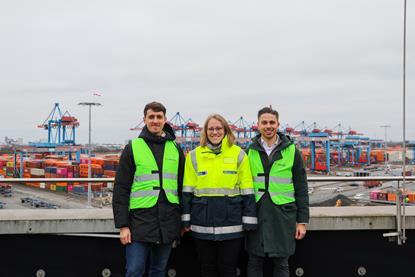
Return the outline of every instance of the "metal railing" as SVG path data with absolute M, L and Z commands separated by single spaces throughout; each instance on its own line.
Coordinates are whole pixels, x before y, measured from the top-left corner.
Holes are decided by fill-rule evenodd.
M 67 182 L 71 183 L 80 182 L 89 182 L 93 183 L 102 182 L 113 182 L 116 180 L 113 178 L 0 178 L 0 183 L 12 183 L 41 182 L 45 183 L 52 182 Z M 330 182 L 335 181 L 339 182 L 358 181 L 403 181 L 403 176 L 380 176 L 350 177 L 341 177 L 324 176 L 320 177 L 307 177 L 308 182 Z M 415 181 L 415 176 L 406 176 L 404 180 L 411 181 Z
M 398 244 L 400 245 L 406 241 L 405 234 L 405 200 L 399 186 L 400 182 L 411 181 L 415 181 L 415 176 L 374 176 L 356 177 L 358 176 L 342 177 L 322 176 L 320 177 L 307 177 L 308 182 L 336 182 L 371 181 L 398 181 L 398 185 L 396 189 L 396 202 L 395 204 L 397 209 L 396 216 L 396 232 L 386 233 L 385 232 L 384 237 L 397 237 Z M 34 183 L 38 182 L 45 183 L 63 182 L 72 183 L 77 183 L 86 182 L 90 183 L 115 182 L 114 178 L 0 178 L 0 183 Z M 88 195 L 91 193 L 90 190 L 92 188 L 88 185 Z

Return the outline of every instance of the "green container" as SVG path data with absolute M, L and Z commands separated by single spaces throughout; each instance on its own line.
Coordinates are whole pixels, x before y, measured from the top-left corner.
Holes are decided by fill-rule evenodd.
M 67 186 L 56 186 L 56 191 L 62 191 L 66 192 L 67 190 Z

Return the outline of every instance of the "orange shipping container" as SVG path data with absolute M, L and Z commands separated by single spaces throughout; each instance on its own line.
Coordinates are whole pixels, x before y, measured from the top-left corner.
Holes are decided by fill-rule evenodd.
M 388 193 L 388 199 L 387 197 L 388 201 L 396 201 L 396 194 L 394 193 Z
M 33 183 L 26 183 L 27 186 L 38 188 L 40 187 L 40 183 L 39 182 L 35 182 Z
M 95 157 L 91 158 L 91 164 L 94 164 L 102 166 L 104 164 L 104 160 L 101 158 L 99 158 Z
M 104 170 L 103 174 L 108 177 L 115 177 L 116 173 L 116 171 L 110 170 Z

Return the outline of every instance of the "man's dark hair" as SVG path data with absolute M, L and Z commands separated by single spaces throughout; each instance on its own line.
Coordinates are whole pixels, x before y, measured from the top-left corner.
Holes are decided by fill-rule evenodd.
M 158 102 L 154 101 L 152 102 L 147 104 L 144 109 L 144 117 L 145 117 L 148 110 L 150 109 L 154 111 L 154 112 L 158 112 L 162 111 L 165 116 L 166 114 L 166 109 L 164 105 Z
M 257 116 L 259 120 L 259 117 L 263 114 L 268 113 L 272 114 L 276 116 L 277 120 L 279 120 L 279 115 L 277 111 L 272 109 L 273 108 L 267 107 L 265 107 L 261 109 L 258 112 L 258 116 Z

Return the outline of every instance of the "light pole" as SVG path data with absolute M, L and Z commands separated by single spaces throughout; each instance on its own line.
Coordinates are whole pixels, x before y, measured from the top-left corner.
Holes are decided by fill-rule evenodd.
M 85 106 L 89 106 L 89 128 L 88 147 L 88 178 L 91 178 L 91 107 L 94 106 L 101 106 L 101 104 L 97 102 L 81 102 L 77 104 L 80 105 Z M 91 200 L 92 196 L 91 191 L 91 184 L 92 183 L 88 182 L 88 202 L 87 206 L 90 208 L 92 207 L 91 204 Z
M 403 58 L 402 56 L 403 63 L 402 72 L 403 72 L 402 76 L 403 100 L 402 104 L 403 108 L 403 136 L 402 159 L 403 175 L 402 186 L 402 190 L 404 194 L 402 204 L 402 219 L 401 226 L 402 230 L 401 237 L 398 237 L 398 245 L 406 243 L 406 228 L 405 205 L 405 198 L 406 198 L 405 194 L 406 172 L 406 42 L 407 38 L 406 34 L 407 30 L 407 0 L 404 0 L 404 5 L 403 26 Z M 400 209 L 397 210 L 400 211 Z
M 384 159 L 385 171 L 387 167 L 387 155 L 386 151 L 387 147 L 387 128 L 389 128 L 392 126 L 390 125 L 384 125 L 380 126 L 380 127 L 385 129 L 385 133 L 384 146 Z

